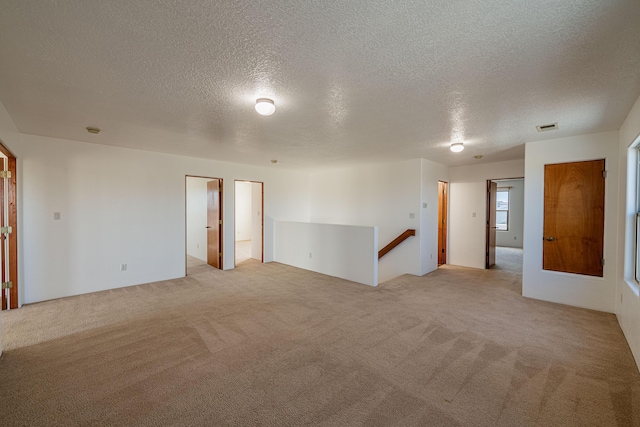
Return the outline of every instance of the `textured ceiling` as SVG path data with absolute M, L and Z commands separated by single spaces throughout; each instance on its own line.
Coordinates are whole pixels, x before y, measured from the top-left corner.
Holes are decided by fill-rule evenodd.
M 449 166 L 524 157 L 523 142 L 618 129 L 640 92 L 640 1 L 634 0 L 430 0 L 385 1 L 379 0 L 272 1 L 228 0 L 2 0 L 0 11 L 0 98 L 21 132 L 112 145 L 267 166 L 272 158 L 280 161 L 276 167 L 308 168 L 423 157 Z M 270 118 L 257 115 L 252 107 L 257 97 L 272 97 L 278 109 Z M 537 133 L 535 125 L 560 122 L 558 131 Z M 464 141 L 466 150 L 456 155 L 447 150 L 451 141 Z M 101 135 L 87 134 L 85 126 L 101 127 Z

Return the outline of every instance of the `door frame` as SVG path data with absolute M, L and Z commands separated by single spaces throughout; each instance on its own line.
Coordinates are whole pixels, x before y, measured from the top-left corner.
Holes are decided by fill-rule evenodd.
M 438 267 L 447 263 L 447 250 L 448 228 L 448 206 L 449 184 L 447 181 L 438 180 L 438 218 L 439 216 L 438 225 L 438 244 L 437 265 Z M 441 188 L 443 188 L 443 193 L 441 199 Z
M 6 261 L 6 257 L 2 257 L 3 272 L 7 266 L 9 270 L 9 280 L 13 285 L 9 292 L 10 298 L 9 309 L 14 309 L 19 307 L 18 259 L 17 237 L 18 233 L 17 220 L 17 159 L 0 139 L 0 152 L 6 156 L 7 160 L 7 171 L 11 172 L 11 177 L 7 181 L 7 199 L 8 197 L 7 216 L 8 226 L 12 228 L 12 232 L 8 236 L 9 243 L 8 256 L 8 265 L 4 265 Z M 2 296 L 1 307 L 4 311 L 7 307 L 4 290 Z M 1 281 L 5 281 L 3 277 Z
M 520 180 L 526 181 L 526 179 L 523 175 L 519 177 L 513 177 L 497 178 L 487 179 L 487 189 L 490 182 L 496 181 L 513 180 Z M 489 243 L 488 228 L 485 234 L 485 257 L 486 263 L 488 263 L 489 255 Z M 487 196 L 487 200 L 486 213 L 485 222 L 490 220 L 489 215 L 489 209 L 488 194 Z M 485 265 L 485 269 L 490 268 Z
M 264 263 L 264 182 L 262 181 L 235 179 L 234 182 L 234 234 L 233 232 L 234 240 L 233 239 L 234 245 L 233 255 L 234 263 L 234 269 L 236 266 L 236 247 L 235 243 L 236 231 L 235 211 L 236 207 L 236 183 L 241 182 L 254 183 L 261 184 L 261 262 Z
M 187 224 L 188 220 L 187 215 L 187 178 L 199 178 L 211 180 L 219 180 L 220 184 L 219 196 L 220 200 L 219 202 L 220 218 L 222 222 L 219 235 L 219 249 L 223 255 L 220 258 L 220 269 L 224 270 L 224 258 L 225 254 L 224 247 L 224 196 L 223 198 L 224 190 L 224 179 L 222 178 L 206 176 L 186 174 L 184 183 L 185 187 L 184 198 L 185 203 L 184 208 L 184 219 L 185 217 L 184 225 L 185 235 L 184 250 L 185 278 L 187 275 L 187 244 L 188 235 Z

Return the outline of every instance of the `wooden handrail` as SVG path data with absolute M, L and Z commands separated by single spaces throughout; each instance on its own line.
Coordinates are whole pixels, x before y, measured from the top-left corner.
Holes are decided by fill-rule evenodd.
M 379 259 L 385 255 L 401 243 L 406 239 L 411 236 L 415 236 L 416 232 L 415 229 L 408 229 L 390 243 L 380 250 L 378 254 Z

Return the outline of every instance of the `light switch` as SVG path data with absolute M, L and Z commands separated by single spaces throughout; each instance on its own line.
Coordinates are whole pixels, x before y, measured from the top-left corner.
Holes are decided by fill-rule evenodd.
M 409 217 L 410 219 L 414 219 L 415 218 L 415 214 L 413 213 L 409 213 Z
M 476 216 L 476 212 L 472 212 L 472 217 L 475 218 Z

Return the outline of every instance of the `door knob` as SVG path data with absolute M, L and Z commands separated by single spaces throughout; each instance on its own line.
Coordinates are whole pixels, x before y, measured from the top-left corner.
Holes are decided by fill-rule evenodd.
M 546 236 L 548 237 L 543 237 L 544 240 L 551 241 L 557 240 L 557 239 L 551 236 Z
M 206 226 L 205 228 L 209 229 L 213 227 L 211 226 Z

